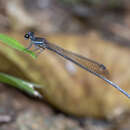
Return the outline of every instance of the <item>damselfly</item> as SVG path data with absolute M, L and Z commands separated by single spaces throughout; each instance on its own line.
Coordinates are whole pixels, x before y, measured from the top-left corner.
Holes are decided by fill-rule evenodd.
M 33 32 L 28 32 L 25 36 L 24 35 L 25 39 L 30 39 L 30 44 L 27 49 L 30 49 L 33 44 L 35 48 L 34 51 L 40 50 L 41 51 L 37 53 L 38 55 L 42 52 L 43 52 L 44 49 L 47 49 L 53 52 L 54 52 L 59 55 L 70 61 L 83 69 L 91 73 L 96 76 L 105 81 L 114 87 L 119 91 L 125 95 L 129 98 L 130 98 L 130 96 L 127 92 L 122 89 L 116 84 L 111 81 L 107 78 L 108 74 L 109 74 L 108 71 L 104 65 L 92 60 L 75 53 L 71 52 L 61 48 L 61 47 L 58 46 L 49 42 L 45 39 L 40 37 L 35 37 Z

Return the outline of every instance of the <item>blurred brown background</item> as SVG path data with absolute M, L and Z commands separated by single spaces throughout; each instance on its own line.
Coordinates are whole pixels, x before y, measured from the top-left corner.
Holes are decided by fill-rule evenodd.
M 11 87 L 4 84 L 0 84 L 0 130 L 23 130 L 51 130 L 63 130 L 67 129 L 82 130 L 128 130 L 130 129 L 130 103 L 129 99 L 112 87 L 103 81 L 53 53 L 46 50 L 36 59 L 32 59 L 29 55 L 19 52 L 0 43 L 0 71 L 20 78 L 29 81 L 43 85 L 42 92 L 44 96 L 43 101 L 33 99 Z M 16 39 L 22 43 L 27 47 L 29 41 L 25 41 L 24 34 L 29 31 L 34 31 L 39 36 L 44 37 L 49 41 L 58 45 L 66 49 L 80 54 L 105 65 L 108 69 L 110 73 L 110 79 L 116 83 L 130 94 L 130 72 L 129 68 L 130 64 L 130 36 L 130 1 L 126 0 L 45 0 L 0 0 L 0 33 L 3 33 Z

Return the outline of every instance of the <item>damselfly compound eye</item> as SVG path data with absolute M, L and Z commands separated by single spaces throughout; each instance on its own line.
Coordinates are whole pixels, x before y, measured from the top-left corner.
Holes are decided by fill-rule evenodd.
M 29 34 L 25 34 L 24 37 L 27 39 L 29 39 L 30 35 L 29 37 Z

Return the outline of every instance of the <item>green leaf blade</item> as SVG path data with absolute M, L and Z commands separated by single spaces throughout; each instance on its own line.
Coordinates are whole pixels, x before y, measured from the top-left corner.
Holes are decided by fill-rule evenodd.
M 29 54 L 34 58 L 36 58 L 36 57 L 35 53 L 31 51 L 26 49 L 25 47 L 16 40 L 3 34 L 0 34 L 0 41 L 1 41 L 6 44 L 13 48 L 18 49 L 16 50 L 22 51 Z
M 13 86 L 14 87 L 19 89 L 33 96 L 35 96 L 41 98 L 42 97 L 40 93 L 36 90 L 36 88 L 40 88 L 41 86 L 36 84 L 25 81 L 10 75 L 5 74 L 0 72 L 0 81 L 1 83 L 5 83 Z

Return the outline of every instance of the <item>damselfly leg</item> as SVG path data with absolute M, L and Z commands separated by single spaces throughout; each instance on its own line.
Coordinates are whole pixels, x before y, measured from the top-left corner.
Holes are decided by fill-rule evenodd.
M 26 49 L 28 50 L 32 48 L 33 43 L 31 41 L 29 45 Z

